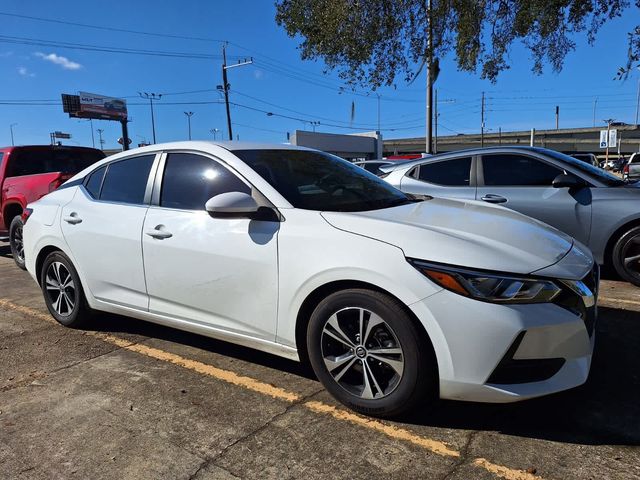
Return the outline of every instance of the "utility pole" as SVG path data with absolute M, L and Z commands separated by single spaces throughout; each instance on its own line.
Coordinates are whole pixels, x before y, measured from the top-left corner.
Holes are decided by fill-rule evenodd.
M 377 99 L 377 130 L 379 134 L 380 132 L 381 127 L 380 118 L 380 101 L 381 95 L 378 93 L 376 93 Z
M 223 84 L 217 87 L 218 89 L 223 91 L 225 100 L 227 120 L 228 132 L 229 140 L 233 140 L 232 124 L 231 119 L 230 113 L 229 96 L 229 91 L 230 85 L 227 79 L 227 70 L 231 68 L 252 64 L 253 62 L 252 58 L 248 60 L 240 61 L 236 64 L 227 66 L 226 55 L 226 44 L 223 44 L 222 51 L 223 51 L 223 55 L 222 76 Z
M 636 105 L 635 124 L 639 125 L 640 104 L 640 80 L 639 78 L 638 83 L 637 100 Z
M 143 92 L 138 92 L 139 96 L 144 99 L 148 99 L 150 103 L 151 118 L 152 128 L 152 132 L 153 144 L 157 143 L 156 142 L 155 123 L 154 117 L 153 100 L 161 100 L 162 94 L 151 93 Z
M 556 126 L 556 130 L 560 129 L 559 128 L 559 106 L 556 106 L 555 109 L 555 114 Z
M 12 123 L 11 125 L 10 123 L 11 141 L 11 145 L 13 146 L 15 145 L 14 140 L 14 136 L 13 127 L 19 124 L 17 123 Z
M 593 114 L 593 127 L 596 127 L 596 109 L 598 100 L 597 96 L 594 101 Z
M 210 133 L 212 133 L 214 138 L 214 141 L 216 141 L 217 132 L 221 131 L 217 128 L 212 128 L 214 129 L 210 129 Z
M 604 120 L 604 122 L 607 123 L 607 136 L 606 141 L 607 139 L 607 145 L 605 155 L 605 167 L 607 167 L 609 158 L 609 149 L 610 145 L 609 144 L 611 123 L 615 120 L 611 118 Z
M 482 92 L 481 105 L 481 147 L 484 147 L 484 129 L 485 123 L 484 119 L 485 115 L 485 92 Z
M 432 154 L 432 111 L 433 89 L 433 55 L 432 48 L 433 44 L 432 5 L 431 0 L 427 0 L 427 13 L 428 31 L 426 69 L 426 132 L 425 145 L 427 154 Z
M 92 138 L 92 147 L 95 148 L 95 141 L 94 130 L 92 120 L 91 118 L 89 119 L 90 123 Z
M 499 127 L 499 145 L 501 145 L 501 127 Z
M 438 149 L 438 91 L 439 90 L 435 89 L 434 110 L 434 123 L 435 121 L 434 130 L 434 146 L 433 153 L 437 155 Z
M 184 114 L 187 116 L 188 122 L 188 139 L 190 140 L 192 139 L 191 132 L 191 118 L 194 114 L 195 113 L 191 111 L 187 112 L 185 110 Z
M 99 139 L 100 149 L 103 150 L 104 145 L 105 141 L 103 139 L 102 135 L 104 131 L 103 129 L 97 129 L 97 131 L 99 135 Z

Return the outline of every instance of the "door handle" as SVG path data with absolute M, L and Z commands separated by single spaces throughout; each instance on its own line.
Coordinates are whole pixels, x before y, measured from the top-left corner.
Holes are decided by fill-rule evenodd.
M 487 194 L 481 197 L 481 199 L 486 202 L 496 204 L 499 203 L 505 203 L 507 202 L 507 198 L 494 194 Z
M 165 230 L 163 225 L 158 225 L 155 229 L 149 230 L 146 231 L 145 234 L 153 238 L 160 239 L 167 239 L 171 237 L 172 237 L 172 233 L 169 232 Z
M 72 212 L 70 215 L 63 217 L 63 220 L 68 223 L 72 225 L 74 225 L 78 224 L 82 222 L 82 219 L 77 216 L 79 215 L 75 212 Z

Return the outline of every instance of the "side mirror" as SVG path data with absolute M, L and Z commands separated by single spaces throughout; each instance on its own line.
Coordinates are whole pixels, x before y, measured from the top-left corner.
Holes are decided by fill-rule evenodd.
M 213 217 L 250 217 L 257 212 L 259 207 L 255 199 L 246 193 L 238 192 L 228 192 L 214 196 L 206 202 L 205 207 L 206 211 Z
M 563 174 L 560 174 L 553 180 L 552 185 L 555 188 L 580 188 L 585 186 L 585 183 L 580 179 L 573 175 L 569 174 Z

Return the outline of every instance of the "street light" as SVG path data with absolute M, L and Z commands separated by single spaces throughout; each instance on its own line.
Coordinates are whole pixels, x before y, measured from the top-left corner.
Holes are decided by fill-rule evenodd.
M 214 141 L 216 141 L 217 132 L 220 132 L 220 129 L 216 128 L 212 128 L 214 129 L 210 129 L 210 133 L 212 133 L 214 137 Z
M 90 122 L 91 133 L 92 143 L 92 147 L 95 148 L 95 139 L 93 126 L 92 119 L 91 118 L 87 119 L 81 119 L 77 121 L 81 122 L 85 120 L 89 122 Z
M 102 135 L 104 131 L 104 129 L 97 129 L 97 131 L 99 135 L 99 139 L 100 149 L 103 150 L 104 148 L 105 141 L 103 139 Z
M 17 123 L 13 123 L 11 124 L 10 125 L 11 139 L 11 143 L 13 147 L 14 145 L 14 136 L 13 127 L 19 124 Z
M 148 99 L 150 103 L 151 116 L 152 128 L 153 143 L 155 144 L 156 142 L 155 125 L 153 105 L 153 100 L 161 100 L 162 94 L 151 93 L 143 92 L 138 92 L 139 96 L 144 99 Z
M 192 139 L 191 134 L 191 118 L 194 114 L 195 113 L 190 111 L 188 112 L 185 111 L 184 113 L 187 117 L 188 121 L 188 139 L 190 140 Z

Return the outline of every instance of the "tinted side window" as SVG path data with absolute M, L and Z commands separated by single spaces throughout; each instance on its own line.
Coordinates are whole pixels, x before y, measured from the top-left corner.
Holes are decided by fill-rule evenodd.
M 104 175 L 106 170 L 106 166 L 103 166 L 91 173 L 88 178 L 85 184 L 86 189 L 92 197 L 96 199 L 100 197 L 100 192 Z
M 222 193 L 238 191 L 251 194 L 251 189 L 234 174 L 212 159 L 200 155 L 181 153 L 174 153 L 167 156 L 160 201 L 160 206 L 170 208 L 190 210 L 204 210 L 205 203 L 211 198 Z
M 111 163 L 108 167 L 103 183 L 102 189 L 100 195 L 100 200 L 115 202 L 135 204 L 143 204 L 144 198 L 149 173 L 155 157 L 155 155 L 145 155 Z
M 470 182 L 471 157 L 461 158 L 431 163 L 427 163 L 420 165 L 418 178 L 424 181 L 436 184 L 451 186 L 469 186 Z
M 3 158 L 4 156 L 4 152 L 0 152 L 0 169 L 2 168 Z
M 556 176 L 563 173 L 563 170 L 551 165 L 530 157 L 520 155 L 508 154 L 502 154 L 500 155 L 487 155 L 482 157 L 482 161 L 484 174 L 484 184 L 490 186 L 550 186 Z

